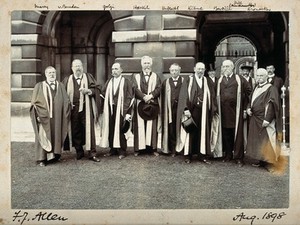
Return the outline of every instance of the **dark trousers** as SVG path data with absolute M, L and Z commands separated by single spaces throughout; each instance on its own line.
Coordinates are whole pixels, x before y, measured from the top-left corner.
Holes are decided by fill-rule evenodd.
M 235 128 L 224 128 L 223 126 L 222 130 L 222 134 L 223 150 L 225 153 L 225 157 L 228 158 L 232 159 L 233 156 L 234 144 Z
M 83 146 L 86 142 L 85 131 L 86 118 L 85 111 L 85 104 L 82 111 L 78 113 L 79 108 L 79 104 L 75 104 L 71 112 L 71 120 L 72 140 L 72 145 L 75 147 L 77 154 L 83 154 Z M 93 120 L 91 120 L 91 149 L 89 153 L 91 157 L 95 156 L 96 154 L 95 132 L 94 129 Z
M 120 127 L 119 125 L 118 130 L 120 137 L 120 144 L 121 148 L 113 148 L 113 141 L 115 129 L 115 125 L 116 117 L 120 115 L 116 115 L 116 105 L 113 105 L 113 111 L 110 115 L 109 128 L 109 139 L 110 153 L 113 154 L 117 154 L 118 151 L 120 155 L 125 155 L 127 147 L 127 141 L 124 134 L 121 130 L 121 125 Z M 123 120 L 122 116 L 120 120 L 122 126 Z

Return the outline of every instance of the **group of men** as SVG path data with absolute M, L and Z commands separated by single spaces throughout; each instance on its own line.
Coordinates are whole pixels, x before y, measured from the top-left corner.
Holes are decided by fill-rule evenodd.
M 100 147 L 111 149 L 104 156 L 118 155 L 119 159 L 126 157 L 127 140 L 132 131 L 134 140 L 134 157 L 143 154 L 150 154 L 159 155 L 158 148 L 162 154 L 170 154 L 173 158 L 178 154 L 184 154 L 186 163 L 191 163 L 195 154 L 202 163 L 210 164 L 209 158 L 223 157 L 224 162 L 235 160 L 240 167 L 244 165 L 244 156 L 245 152 L 258 161 L 254 166 L 266 166 L 272 171 L 280 160 L 280 147 L 279 142 L 280 126 L 280 99 L 279 94 L 282 82 L 275 83 L 267 79 L 281 79 L 273 75 L 275 67 L 271 66 L 266 70 L 261 68 L 257 70 L 256 81 L 249 75 L 252 68 L 246 65 L 242 69 L 243 75 L 234 75 L 234 63 L 230 60 L 225 60 L 222 64 L 220 78 L 216 77 L 214 69 L 209 67 L 208 76 L 205 76 L 205 64 L 201 62 L 196 63 L 193 74 L 189 76 L 180 76 L 181 68 L 177 63 L 173 63 L 169 68 L 171 76 L 162 82 L 160 78 L 152 69 L 152 58 L 144 55 L 141 59 L 142 71 L 129 77 L 122 74 L 123 70 L 120 63 L 113 63 L 112 68 L 112 76 L 102 87 L 98 85 L 92 75 L 84 72 L 82 62 L 77 59 L 72 62 L 72 68 L 73 74 L 65 78 L 62 83 L 57 81 L 55 68 L 47 67 L 45 71 L 46 79 L 35 86 L 31 103 L 31 116 L 36 136 L 36 153 L 38 164 L 44 166 L 49 162 L 59 160 L 60 155 L 63 148 L 68 149 L 72 146 L 76 149 L 77 161 L 84 157 L 84 145 L 90 159 L 96 162 L 101 161 L 96 155 L 95 126 L 100 125 Z

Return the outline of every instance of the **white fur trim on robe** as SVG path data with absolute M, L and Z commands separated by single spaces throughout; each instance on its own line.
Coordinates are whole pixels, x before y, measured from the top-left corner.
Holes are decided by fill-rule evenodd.
M 103 118 L 102 125 L 102 138 L 100 144 L 101 147 L 105 148 L 109 147 L 109 111 L 111 111 L 112 113 L 113 107 L 112 102 L 113 98 L 112 79 L 114 79 L 113 77 L 108 83 L 105 95 L 104 104 Z M 124 84 L 125 80 L 122 76 L 119 86 L 119 90 L 117 107 L 116 112 L 116 118 L 114 130 L 113 147 L 114 148 L 119 148 L 121 147 L 120 140 L 120 115 L 124 116 L 123 115 L 123 111 L 124 93 L 123 88 L 124 90 Z

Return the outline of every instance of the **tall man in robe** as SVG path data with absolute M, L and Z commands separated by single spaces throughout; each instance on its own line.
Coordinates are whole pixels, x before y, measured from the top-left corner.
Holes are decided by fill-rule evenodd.
M 244 99 L 243 94 L 248 98 L 251 92 L 251 88 L 248 82 L 242 77 L 238 75 L 233 74 L 234 66 L 233 62 L 230 60 L 223 61 L 221 70 L 222 74 L 218 82 L 217 91 L 217 98 L 220 118 L 220 133 L 219 138 L 222 138 L 222 141 L 217 142 L 222 145 L 223 152 L 225 152 L 225 157 L 223 161 L 226 162 L 235 159 L 240 168 L 244 165 L 243 159 L 244 157 L 244 149 L 243 126 L 243 117 Z
M 142 102 L 149 104 L 159 105 L 159 100 L 161 89 L 161 81 L 159 77 L 156 73 L 152 72 L 152 58 L 148 56 L 143 56 L 141 59 L 142 72 L 137 74 L 133 74 L 132 79 L 134 93 L 136 100 L 134 109 L 133 120 L 134 146 L 134 155 L 137 156 L 142 152 L 146 151 L 152 153 L 156 156 L 160 155 L 157 151 L 158 133 L 158 129 L 160 129 L 159 119 L 158 116 L 150 120 L 146 120 L 142 118 L 138 110 L 138 105 Z
M 285 157 L 280 155 L 280 141 L 279 141 L 281 134 L 281 119 L 279 116 L 279 110 L 278 93 L 275 87 L 267 82 L 268 74 L 266 70 L 262 68 L 257 70 L 257 77 L 258 85 L 253 91 L 250 102 L 247 109 L 247 112 L 250 117 L 250 121 L 249 134 L 246 154 L 259 162 L 252 166 L 265 166 L 271 172 L 283 172 L 285 167 L 286 161 Z
M 179 97 L 179 103 L 177 115 L 177 150 L 179 151 L 184 150 L 185 160 L 186 163 L 190 163 L 192 159 L 193 155 L 197 155 L 199 160 L 205 163 L 210 164 L 207 157 L 211 155 L 210 141 L 211 127 L 211 123 L 213 114 L 216 113 L 216 107 L 214 103 L 215 95 L 214 90 L 208 84 L 207 79 L 204 75 L 205 70 L 205 66 L 202 62 L 198 62 L 194 68 L 194 74 L 186 78 L 182 85 Z M 182 121 L 190 118 L 191 116 L 197 126 L 198 127 L 188 134 L 182 126 Z
M 165 80 L 162 85 L 162 89 L 161 93 L 162 97 L 162 130 L 163 128 L 162 135 L 162 152 L 166 154 L 171 154 L 174 158 L 176 155 L 176 142 L 177 138 L 176 125 L 178 101 L 180 91 L 183 81 L 183 77 L 179 77 L 181 68 L 177 63 L 173 63 L 169 69 L 171 77 Z
M 120 63 L 114 63 L 112 66 L 112 78 L 108 80 L 105 86 L 103 91 L 105 99 L 104 102 L 103 116 L 102 129 L 102 136 L 100 146 L 105 148 L 110 147 L 110 151 L 105 156 L 119 155 L 119 159 L 123 159 L 126 155 L 127 143 L 124 132 L 122 130 L 125 121 L 131 122 L 131 108 L 133 101 L 133 91 L 132 86 L 130 81 L 122 75 L 122 69 Z
M 41 166 L 45 166 L 48 162 L 52 162 L 56 161 L 60 158 L 64 141 L 67 135 L 67 131 L 70 112 L 70 102 L 64 87 L 63 84 L 56 80 L 56 71 L 54 67 L 48 66 L 45 71 L 46 80 L 38 83 L 35 86 L 32 97 L 30 110 L 30 114 L 35 134 L 35 146 L 37 163 Z
M 83 65 L 81 60 L 75 59 L 72 63 L 72 68 L 73 74 L 70 75 L 63 80 L 63 84 L 64 84 L 71 103 L 72 108 L 71 113 L 71 124 L 69 128 L 68 137 L 65 148 L 70 149 L 70 146 L 72 146 L 76 149 L 77 159 L 78 161 L 84 157 L 84 151 L 83 147 L 85 144 L 85 150 L 88 151 L 88 156 L 90 160 L 97 162 L 101 161 L 96 155 L 95 127 L 95 123 L 97 122 L 102 105 L 100 97 L 100 89 L 96 84 L 95 80 L 91 74 L 83 72 Z

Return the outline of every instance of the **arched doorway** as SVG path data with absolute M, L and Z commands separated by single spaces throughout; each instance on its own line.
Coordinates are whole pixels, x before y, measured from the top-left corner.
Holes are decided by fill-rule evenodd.
M 216 47 L 222 39 L 228 36 L 236 35 L 241 36 L 249 40 L 256 49 L 256 55 L 257 67 L 265 67 L 269 64 L 275 65 L 277 75 L 284 79 L 288 74 L 288 39 L 288 13 L 278 12 L 235 12 L 199 12 L 197 16 L 197 25 L 198 35 L 197 39 L 198 43 L 197 60 L 202 61 L 207 65 L 215 62 L 216 60 L 215 53 Z
M 48 46 L 45 46 L 45 50 L 42 55 L 42 69 L 49 65 L 53 65 L 57 70 L 58 79 L 60 80 L 72 73 L 71 68 L 71 64 L 72 60 L 77 58 L 82 60 L 85 71 L 92 74 L 100 83 L 105 82 L 109 73 L 111 64 L 114 59 L 114 46 L 111 41 L 111 37 L 114 26 L 112 18 L 110 13 L 106 11 L 71 11 L 61 11 L 59 12 L 49 12 L 46 17 L 43 27 L 43 36 L 48 39 Z
M 220 69 L 223 61 L 227 59 L 228 59 L 234 62 L 235 68 L 234 74 L 241 74 L 241 66 L 248 62 L 252 64 L 254 68 L 254 72 L 257 67 L 257 51 L 255 45 L 246 37 L 242 35 L 236 34 L 232 34 L 221 39 L 217 46 L 216 46 L 214 55 L 215 57 L 215 62 L 214 62 L 217 73 L 218 74 L 220 74 Z

